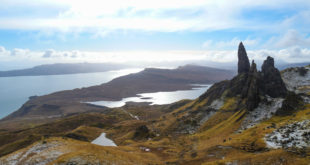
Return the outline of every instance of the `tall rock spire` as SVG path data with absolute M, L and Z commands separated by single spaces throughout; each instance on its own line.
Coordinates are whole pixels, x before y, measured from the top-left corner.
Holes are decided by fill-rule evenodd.
M 250 65 L 248 57 L 246 51 L 242 42 L 240 42 L 238 50 L 238 74 L 243 73 L 248 73 L 250 69 Z
M 279 71 L 274 65 L 274 60 L 272 57 L 268 56 L 266 60 L 264 62 L 262 66 L 262 72 L 261 70 L 262 79 L 262 81 L 261 79 L 263 85 L 261 87 L 264 93 L 272 97 L 282 97 L 286 96 L 287 92 L 286 86 L 285 85 L 281 77 L 281 75 Z

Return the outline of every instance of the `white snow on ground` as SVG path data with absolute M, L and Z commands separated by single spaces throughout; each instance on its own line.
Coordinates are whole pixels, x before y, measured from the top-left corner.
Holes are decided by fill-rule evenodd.
M 264 120 L 267 119 L 271 118 L 276 111 L 282 106 L 283 98 L 273 98 L 266 96 L 267 98 L 267 102 L 263 102 L 259 103 L 259 106 L 252 111 L 249 112 L 249 113 L 243 121 L 241 127 L 241 129 L 245 129 L 250 128 Z
M 0 164 L 7 165 L 15 165 L 17 164 L 30 165 L 34 164 L 39 165 L 44 165 L 49 163 L 56 159 L 61 155 L 65 153 L 63 152 L 58 150 L 54 150 L 52 149 L 59 146 L 63 144 L 54 140 L 53 142 L 47 143 L 38 142 L 31 146 L 21 151 L 15 152 L 9 155 L 4 158 L 0 159 Z
M 217 99 L 213 101 L 209 107 L 216 109 L 220 109 L 224 104 L 224 99 L 220 98 L 221 99 Z
M 305 121 L 298 122 L 280 127 L 271 133 L 266 135 L 265 140 L 268 147 L 273 148 L 281 148 L 298 147 L 296 148 L 310 147 L 310 120 L 303 120 Z
M 107 138 L 105 133 L 102 133 L 100 136 L 90 143 L 99 145 L 104 146 L 117 146 L 113 141 Z
M 283 80 L 286 85 L 287 89 L 291 91 L 295 91 L 297 93 L 309 92 L 310 90 L 310 86 L 309 88 L 310 82 L 310 67 L 308 66 L 304 68 L 308 70 L 305 76 L 301 76 L 299 73 L 297 68 L 293 68 L 287 69 L 281 74 Z M 304 90 L 299 90 L 306 87 L 307 88 L 308 88 L 307 90 L 303 89 Z
M 139 120 L 141 119 L 137 116 L 136 116 L 124 109 L 123 110 L 124 112 L 128 114 L 133 118 L 137 120 Z
M 134 115 L 129 112 L 128 112 L 131 117 L 137 120 L 140 120 L 139 117 Z M 126 112 L 127 112 L 127 111 L 126 110 Z

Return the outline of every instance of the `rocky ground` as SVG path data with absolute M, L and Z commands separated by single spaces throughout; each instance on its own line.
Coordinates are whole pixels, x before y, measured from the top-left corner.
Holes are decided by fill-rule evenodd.
M 241 129 L 247 129 L 252 127 L 261 122 L 270 118 L 275 114 L 278 109 L 282 107 L 283 98 L 275 98 L 267 97 L 266 101 L 259 104 L 258 107 L 251 111 L 249 113 L 242 122 Z
M 310 120 L 306 120 L 299 122 L 295 122 L 295 123 L 282 126 L 271 133 L 266 135 L 265 139 L 268 146 L 272 148 L 288 148 L 292 147 L 299 148 L 305 148 L 310 147 Z
M 0 160 L 0 164 L 6 165 L 4 164 L 11 165 L 20 164 L 29 165 L 33 164 L 40 165 L 44 165 L 49 163 L 55 160 L 61 155 L 66 153 L 70 151 L 68 151 L 64 150 L 64 145 L 65 145 L 62 141 L 57 140 L 53 141 L 48 141 L 50 142 L 42 141 L 38 142 L 16 153 L 13 153 L 1 159 Z
M 304 67 L 288 68 L 281 72 L 281 73 L 283 80 L 285 83 L 288 90 L 293 91 L 297 93 L 306 93 L 310 92 L 310 71 L 310 66 L 306 66 Z

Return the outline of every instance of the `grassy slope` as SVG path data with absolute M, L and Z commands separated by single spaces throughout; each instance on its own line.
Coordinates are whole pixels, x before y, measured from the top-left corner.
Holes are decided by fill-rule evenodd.
M 275 129 L 268 127 L 274 123 L 277 127 L 296 121 L 310 119 L 310 105 L 290 116 L 275 116 L 259 124 L 240 133 L 236 133 L 243 119 L 246 114 L 246 110 L 235 109 L 240 101 L 238 98 L 227 98 L 222 108 L 210 118 L 193 134 L 187 134 L 177 133 L 178 126 L 184 118 L 188 118 L 189 112 L 199 112 L 207 100 L 195 100 L 191 102 L 185 101 L 177 103 L 168 107 L 161 106 L 143 107 L 128 106 L 123 109 L 116 109 L 109 114 L 89 114 L 73 116 L 73 117 L 23 131 L 14 135 L 23 135 L 26 133 L 35 135 L 43 130 L 51 130 L 50 134 L 61 137 L 72 133 L 77 135 L 77 137 L 86 137 L 74 142 L 74 146 L 71 152 L 60 157 L 55 162 L 59 163 L 63 162 L 67 162 L 77 157 L 81 157 L 85 159 L 108 160 L 112 162 L 119 160 L 121 164 L 128 162 L 127 164 L 134 164 L 138 162 L 142 164 L 154 163 L 161 164 L 169 163 L 184 164 L 223 164 L 229 162 L 233 162 L 253 164 L 273 164 L 281 162 L 283 164 L 309 164 L 310 160 L 309 157 L 302 157 L 296 152 L 291 152 L 280 149 L 268 149 L 263 139 L 266 134 L 271 132 Z M 115 148 L 95 146 L 89 143 L 80 140 L 89 141 L 95 138 L 101 131 L 107 132 L 108 136 L 114 140 L 120 147 Z M 159 135 L 149 139 L 134 139 L 133 136 L 137 127 L 142 125 L 147 125 L 151 132 Z M 124 110 L 136 115 L 140 116 L 142 120 L 135 120 L 127 114 Z M 67 124 L 72 123 L 73 127 L 65 127 L 69 129 L 57 130 Z M 149 148 L 150 152 L 143 151 L 141 147 Z M 2 152 L 6 149 L 10 151 L 15 151 L 10 148 L 3 148 L 2 146 Z M 16 150 L 14 147 L 18 141 L 14 141 L 12 147 Z M 42 134 L 39 134 L 37 140 L 41 139 Z M 72 145 L 66 147 L 70 149 Z

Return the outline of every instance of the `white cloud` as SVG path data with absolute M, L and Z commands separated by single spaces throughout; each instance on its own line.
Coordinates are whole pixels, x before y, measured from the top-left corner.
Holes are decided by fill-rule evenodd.
M 24 49 L 14 48 L 11 53 L 11 56 L 26 56 L 29 52 L 29 50 L 28 49 Z
M 2 46 L 0 46 L 0 53 L 2 53 L 6 51 L 6 49 Z
M 52 57 L 55 53 L 55 50 L 51 49 L 47 50 L 46 50 L 43 55 L 42 57 L 44 58 L 48 58 Z
M 4 48 L 6 47 L 0 46 L 0 58 L 3 58 L 1 59 L 8 57 L 6 56 L 10 56 L 11 52 L 5 49 L 7 48 Z
M 218 63 L 228 63 L 235 64 L 237 61 L 237 46 L 235 45 L 236 48 L 232 50 L 200 50 L 164 51 L 123 51 L 117 52 L 95 51 L 81 51 L 77 50 L 69 51 L 60 51 L 52 49 L 49 49 L 45 51 L 36 51 L 25 49 L 20 49 L 16 48 L 10 51 L 4 47 L 0 47 L 0 62 L 8 62 L 13 63 L 18 61 L 29 65 L 31 63 L 35 64 L 58 63 L 78 63 L 82 62 L 99 63 L 121 63 L 138 65 L 159 64 L 167 63 L 181 65 L 190 63 L 209 64 L 214 63 L 214 67 Z M 310 48 L 293 47 L 285 48 L 277 50 L 269 50 L 265 49 L 251 50 L 247 51 L 250 60 L 255 60 L 259 64 L 269 56 L 274 57 L 277 63 L 287 62 L 285 63 L 306 62 L 310 62 Z M 16 55 L 12 56 L 10 52 L 15 52 Z
M 9 55 L 0 57 L 0 61 L 8 61 L 25 60 L 25 62 L 46 63 L 56 63 L 63 62 L 61 63 L 82 62 L 105 63 L 117 63 L 136 64 L 169 63 L 183 63 L 183 64 L 195 62 L 200 63 L 208 63 L 212 62 L 217 63 L 237 63 L 237 50 L 227 50 L 223 51 L 215 50 L 209 50 L 199 51 L 195 50 L 181 51 L 132 51 L 122 52 L 80 51 L 76 50 L 72 51 L 59 51 L 50 49 L 43 52 L 39 51 L 32 51 L 28 50 L 27 54 L 22 55 L 14 56 Z M 275 58 L 277 62 L 285 62 L 289 63 L 298 62 L 305 62 L 310 61 L 310 49 L 297 47 L 290 48 L 277 50 L 267 50 L 263 49 L 257 50 L 251 50 L 247 51 L 249 56 L 250 60 L 254 59 L 255 61 L 259 63 L 266 59 L 267 56 L 271 56 Z
M 295 46 L 310 47 L 310 37 L 308 37 L 305 35 L 300 34 L 298 31 L 294 30 L 289 30 L 282 36 L 281 36 L 275 44 L 276 47 L 282 48 Z
M 267 27 L 261 22 L 252 23 L 251 19 L 241 17 L 243 10 L 270 8 L 271 9 L 301 9 L 310 6 L 309 0 L 297 0 L 293 1 L 289 0 L 262 0 L 258 1 L 246 0 L 241 1 L 221 0 L 214 1 L 204 0 L 155 0 L 115 0 L 111 1 L 105 0 L 74 1 L 70 0 L 29 0 L 25 1 L 11 0 L 2 0 L 0 9 L 8 9 L 21 7 L 35 11 L 49 11 L 50 7 L 58 9 L 56 13 L 48 16 L 43 16 L 49 14 L 43 14 L 39 15 L 35 12 L 25 13 L 25 16 L 12 16 L 8 17 L 0 16 L 0 28 L 5 29 L 40 30 L 54 30 L 66 32 L 71 32 L 77 29 L 80 31 L 95 31 L 95 34 L 106 36 L 105 31 L 123 29 L 130 30 L 163 31 L 167 32 L 189 30 L 195 31 L 200 30 L 214 30 L 234 28 L 257 29 L 261 27 Z M 197 14 L 184 15 L 185 11 L 190 11 Z M 173 14 L 173 11 L 179 11 L 178 14 Z M 273 26 L 278 26 L 276 21 Z M 270 23 L 268 26 L 272 26 Z
M 260 40 L 258 39 L 247 39 L 243 40 L 236 38 L 231 39 L 233 40 L 225 41 L 218 41 L 208 40 L 203 43 L 202 47 L 209 49 L 214 49 L 218 50 L 227 49 L 236 49 L 240 42 L 241 42 L 245 43 L 243 44 L 250 47 L 251 46 L 257 46 L 259 44 Z

